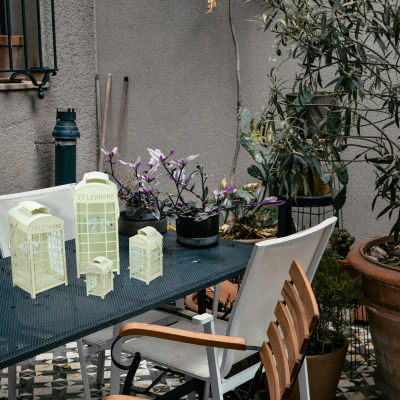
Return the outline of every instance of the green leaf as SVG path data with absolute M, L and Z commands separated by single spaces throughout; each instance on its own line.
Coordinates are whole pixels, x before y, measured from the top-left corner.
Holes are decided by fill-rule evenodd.
M 335 164 L 335 168 L 336 174 L 340 183 L 344 184 L 342 185 L 347 185 L 349 180 L 348 171 L 346 166 L 345 165 Z
M 264 181 L 264 177 L 261 171 L 257 166 L 253 165 L 249 167 L 248 167 L 247 171 L 249 175 L 261 181 Z
M 247 108 L 243 110 L 241 117 L 241 129 L 242 133 L 246 133 L 251 120 L 251 114 L 250 112 Z
M 357 119 L 357 125 L 356 123 L 357 130 L 357 134 L 359 135 L 361 134 L 360 130 L 361 124 L 361 116 L 359 115 Z
M 250 202 L 255 200 L 255 197 L 250 193 L 244 190 L 240 189 L 239 188 L 236 192 L 237 195 L 241 198 L 247 200 L 251 201 Z
M 208 195 L 208 187 L 205 187 L 203 193 L 203 199 L 206 199 Z
M 335 209 L 336 213 L 344 206 L 346 199 L 346 186 L 344 186 L 336 195 L 333 200 L 333 206 Z
M 255 150 L 253 141 L 250 135 L 246 134 L 242 134 L 241 137 L 241 144 L 244 149 L 254 158 L 255 156 Z
M 349 136 L 350 135 L 351 123 L 351 111 L 348 107 L 345 112 L 345 119 L 344 132 L 345 136 Z
M 360 57 L 363 62 L 367 62 L 367 58 L 364 48 L 361 43 L 358 42 L 357 45 L 357 50 Z
M 321 36 L 324 36 L 325 35 L 326 23 L 326 12 L 325 10 L 322 14 L 321 21 Z

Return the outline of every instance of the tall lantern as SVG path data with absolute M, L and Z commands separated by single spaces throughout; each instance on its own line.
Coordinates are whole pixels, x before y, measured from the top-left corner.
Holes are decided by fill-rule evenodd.
M 86 274 L 87 267 L 92 260 L 99 256 L 103 256 L 112 261 L 113 265 L 113 270 L 120 274 L 119 259 L 119 252 L 118 229 L 119 208 L 117 190 L 116 184 L 110 181 L 107 174 L 99 172 L 89 172 L 84 175 L 83 180 L 76 185 L 74 196 L 75 229 L 76 241 L 77 273 L 78 277 L 82 274 Z
M 8 213 L 10 237 L 11 254 L 12 274 L 13 286 L 17 286 L 30 293 L 32 298 L 35 298 L 38 293 L 62 284 L 68 285 L 65 258 L 64 229 L 64 222 L 59 218 L 49 214 L 49 209 L 38 203 L 33 201 L 24 201 L 17 206 L 11 209 Z
M 130 272 L 130 278 L 135 278 L 144 281 L 148 285 L 150 281 L 163 274 L 163 251 L 162 253 L 163 240 L 162 235 L 153 227 L 148 226 L 139 230 L 137 235 L 130 237 L 129 242 Z

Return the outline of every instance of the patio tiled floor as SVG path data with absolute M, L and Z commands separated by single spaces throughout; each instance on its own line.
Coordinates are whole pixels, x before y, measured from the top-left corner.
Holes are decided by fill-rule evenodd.
M 58 348 L 53 352 L 40 355 L 24 362 L 17 366 L 18 378 L 17 377 L 19 399 L 35 399 L 39 400 L 58 399 L 71 399 L 84 398 L 83 387 L 80 374 L 78 353 L 76 343 L 70 343 L 65 346 Z M 350 365 L 351 355 L 348 354 L 339 385 L 336 398 L 343 400 L 365 400 L 380 399 L 381 395 L 374 382 L 373 375 L 375 362 L 373 353 L 370 357 L 370 363 L 366 362 L 362 355 L 357 355 L 358 367 L 353 373 L 353 379 L 350 381 Z M 101 399 L 103 394 L 108 394 L 111 363 L 111 359 L 108 351 L 105 366 L 105 383 L 102 388 L 96 388 L 96 371 L 95 358 L 87 362 L 92 399 Z M 135 380 L 136 386 L 147 386 L 159 372 L 149 363 L 142 361 Z M 168 376 L 155 386 L 155 392 L 163 392 L 182 383 L 181 378 L 176 376 Z M 6 370 L 2 370 L 0 374 L 0 398 L 7 398 L 7 393 L 8 386 Z M 357 331 L 362 343 L 366 331 L 362 328 Z

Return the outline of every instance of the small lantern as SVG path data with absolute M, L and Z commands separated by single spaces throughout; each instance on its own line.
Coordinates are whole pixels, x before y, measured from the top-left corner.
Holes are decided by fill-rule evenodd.
M 148 226 L 139 230 L 137 235 L 130 237 L 129 242 L 130 272 L 130 276 L 143 281 L 148 285 L 150 281 L 163 274 L 163 251 L 162 253 L 163 240 L 162 235 L 153 227 Z
M 32 298 L 36 298 L 36 294 L 62 284 L 68 285 L 65 258 L 64 231 L 64 221 L 49 214 L 49 209 L 38 203 L 33 201 L 24 201 L 17 206 L 11 209 L 8 213 L 10 237 L 12 272 L 13 286 L 17 286 L 30 293 Z
M 113 271 L 120 272 L 119 263 L 119 252 L 118 229 L 119 208 L 117 190 L 115 183 L 111 182 L 107 174 L 99 172 L 91 172 L 85 174 L 83 180 L 76 185 L 74 196 L 75 229 L 76 239 L 77 273 L 78 277 L 86 272 L 88 264 L 95 258 L 99 256 L 105 257 L 112 261 L 113 265 Z
M 99 256 L 94 259 L 92 263 L 87 266 L 86 275 L 86 281 L 87 295 L 94 295 L 99 296 L 103 299 L 106 294 L 113 290 L 113 262 L 105 257 Z

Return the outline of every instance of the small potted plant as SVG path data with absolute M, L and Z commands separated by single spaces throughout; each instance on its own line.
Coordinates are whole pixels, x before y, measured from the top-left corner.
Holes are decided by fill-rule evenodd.
M 176 225 L 177 241 L 184 246 L 199 248 L 204 248 L 214 246 L 218 244 L 219 218 L 220 204 L 223 200 L 217 201 L 211 201 L 208 196 L 208 187 L 206 184 L 208 177 L 201 163 L 197 163 L 193 171 L 188 172 L 187 167 L 189 163 L 198 157 L 198 155 L 191 155 L 184 159 L 174 157 L 175 152 L 172 150 L 167 157 L 159 150 L 148 149 L 152 159 L 157 160 L 164 170 L 170 181 L 173 182 L 175 189 L 175 194 L 169 193 L 167 197 L 165 212 L 167 215 L 176 216 Z
M 223 180 L 222 187 L 213 192 L 216 197 L 221 196 L 225 197 L 221 207 L 225 210 L 224 224 L 220 229 L 220 234 L 225 238 L 244 242 L 253 243 L 275 236 L 278 215 L 277 206 L 283 205 L 286 202 L 278 200 L 275 196 L 265 197 L 266 188 L 258 183 L 247 184 L 238 188 L 226 187 L 226 182 Z
M 102 148 L 103 153 L 107 156 L 105 162 L 109 163 L 110 169 L 109 173 L 118 185 L 119 188 L 118 193 L 119 197 L 125 204 L 125 210 L 121 211 L 119 222 L 119 232 L 124 235 L 131 236 L 136 235 L 138 230 L 146 226 L 152 226 L 161 233 L 165 233 L 167 229 L 167 220 L 166 216 L 163 212 L 164 202 L 159 199 L 159 191 L 156 189 L 159 183 L 158 179 L 159 175 L 158 170 L 160 164 L 158 160 L 152 157 L 146 165 L 141 169 L 142 164 L 139 157 L 135 162 L 126 162 L 119 159 L 119 162 L 130 169 L 130 175 L 124 178 L 117 176 L 114 165 L 117 162 L 113 160 L 116 154 L 118 149 L 116 148 L 109 152 Z
M 319 308 L 320 317 L 317 329 L 310 342 L 307 353 L 307 364 L 311 399 L 326 400 L 331 400 L 334 396 L 343 366 L 348 346 L 348 340 L 351 335 L 349 312 L 359 303 L 359 294 L 347 272 L 341 268 L 337 262 L 339 256 L 333 249 L 329 248 L 324 252 L 312 284 Z

